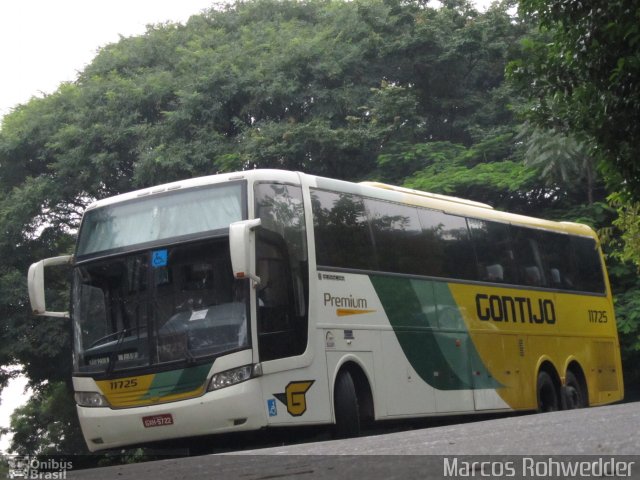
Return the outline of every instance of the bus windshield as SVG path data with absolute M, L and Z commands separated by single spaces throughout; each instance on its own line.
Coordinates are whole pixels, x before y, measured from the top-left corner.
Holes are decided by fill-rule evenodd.
M 179 190 L 121 203 L 96 208 L 85 213 L 79 236 L 77 251 L 77 257 L 121 250 L 131 246 L 155 242 L 171 238 L 200 234 L 228 227 L 230 223 L 243 219 L 243 205 L 242 182 Z
M 72 301 L 74 328 L 74 370 L 79 373 L 107 373 L 119 370 L 179 361 L 191 362 L 249 347 L 247 313 L 248 283 L 234 279 L 231 268 L 228 241 L 226 237 L 181 244 L 176 246 L 138 252 L 82 263 L 75 268 Z

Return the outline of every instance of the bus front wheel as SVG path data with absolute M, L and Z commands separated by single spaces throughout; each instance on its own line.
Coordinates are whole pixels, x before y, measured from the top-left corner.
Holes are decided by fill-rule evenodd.
M 557 390 L 552 378 L 546 371 L 540 371 L 538 375 L 537 384 L 537 396 L 538 412 L 542 412 L 559 411 L 559 403 Z
M 354 383 L 351 374 L 347 371 L 343 371 L 337 377 L 334 390 L 335 428 L 335 436 L 339 438 L 357 437 L 360 433 L 360 416 L 358 400 Z

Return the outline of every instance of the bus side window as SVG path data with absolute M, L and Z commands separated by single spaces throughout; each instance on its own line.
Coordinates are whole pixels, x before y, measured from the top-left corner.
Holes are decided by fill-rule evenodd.
M 516 263 L 518 271 L 520 283 L 529 286 L 547 286 L 548 282 L 548 275 L 543 265 L 542 253 L 541 245 L 543 245 L 541 232 L 531 229 L 512 225 L 511 229 L 513 246 L 516 253 Z
M 438 211 L 419 208 L 418 214 L 425 241 L 424 255 L 429 257 L 429 269 L 420 273 L 424 275 L 471 280 L 477 280 L 476 260 L 469 233 L 467 222 L 464 217 L 453 215 Z
M 257 265 L 257 272 L 261 282 L 258 288 L 259 307 L 264 308 L 286 308 L 290 306 L 291 302 L 290 294 L 291 286 L 288 280 L 291 275 L 287 266 L 286 261 L 288 256 L 286 246 L 281 238 L 273 238 L 272 232 L 264 231 L 259 231 L 258 236 Z
M 540 240 L 538 244 L 545 274 L 549 287 L 557 289 L 568 290 L 575 290 L 574 276 L 570 261 L 571 253 L 570 236 L 553 232 L 538 232 Z
M 515 262 L 514 250 L 511 240 L 510 226 L 506 224 L 475 219 L 468 219 L 469 226 L 478 262 L 478 271 L 481 281 L 512 284 L 518 284 L 518 277 Z
M 320 190 L 312 190 L 311 194 L 314 216 L 314 224 L 317 264 L 323 266 L 358 269 L 367 270 L 378 270 L 377 258 L 370 224 L 363 198 L 357 195 Z
M 599 293 L 605 293 L 605 287 L 603 269 L 602 263 L 597 245 L 595 239 L 584 237 L 571 237 L 571 262 L 575 273 L 576 283 L 576 289 L 581 291 Z
M 427 256 L 423 254 L 424 244 L 423 235 L 416 208 L 383 201 L 365 198 L 364 202 L 369 221 L 369 226 L 376 252 L 377 264 L 374 260 L 371 264 L 381 271 L 419 274 L 426 269 Z

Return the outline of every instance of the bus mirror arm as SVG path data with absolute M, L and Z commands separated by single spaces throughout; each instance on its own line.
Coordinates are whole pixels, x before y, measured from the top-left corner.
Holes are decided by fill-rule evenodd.
M 261 219 L 252 219 L 231 223 L 229 229 L 229 239 L 230 251 L 233 274 L 236 279 L 241 279 L 250 278 L 254 283 L 254 288 L 258 287 L 262 281 L 256 274 L 254 269 L 251 264 L 251 251 L 255 241 L 255 236 L 252 234 L 254 229 L 261 225 Z
M 33 314 L 40 316 L 45 316 L 63 318 L 69 318 L 69 312 L 51 312 L 46 310 L 44 271 L 45 267 L 68 265 L 72 265 L 74 261 L 74 257 L 69 254 L 64 256 L 54 257 L 42 260 L 31 265 L 28 272 L 28 289 L 31 306 Z

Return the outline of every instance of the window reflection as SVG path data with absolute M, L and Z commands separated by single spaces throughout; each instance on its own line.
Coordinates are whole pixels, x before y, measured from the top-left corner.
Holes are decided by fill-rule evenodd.
M 600 293 L 604 292 L 603 269 L 595 239 L 575 236 L 480 219 L 468 218 L 434 210 L 359 196 L 352 194 L 311 189 L 317 264 L 322 267 L 328 267 L 385 272 L 533 287 Z
M 260 357 L 262 361 L 302 354 L 306 349 L 308 328 L 307 324 L 308 308 L 308 267 L 305 216 L 301 188 L 288 185 L 260 183 L 255 185 L 256 216 L 261 219 L 261 226 L 257 229 L 256 240 L 257 273 L 261 280 L 258 289 L 258 332 Z

